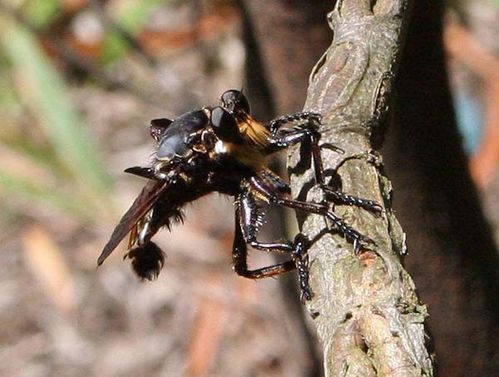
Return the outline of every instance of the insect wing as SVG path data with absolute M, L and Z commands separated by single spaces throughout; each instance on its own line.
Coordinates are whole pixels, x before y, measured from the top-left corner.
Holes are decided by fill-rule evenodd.
M 148 168 L 144 167 L 136 166 L 135 167 L 127 168 L 124 172 L 135 175 L 145 178 L 153 180 L 157 179 L 153 168 L 147 167 Z
M 114 230 L 97 261 L 98 265 L 101 265 L 129 232 L 134 228 L 137 223 L 153 206 L 168 185 L 168 183 L 163 181 L 158 182 L 150 182 L 146 184 L 139 195 L 121 219 L 119 223 Z

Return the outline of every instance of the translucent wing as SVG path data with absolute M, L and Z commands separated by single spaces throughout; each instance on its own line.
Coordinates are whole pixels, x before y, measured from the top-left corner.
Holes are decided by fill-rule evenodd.
M 168 182 L 162 181 L 149 181 L 144 187 L 131 206 L 123 216 L 113 232 L 97 261 L 98 265 L 101 265 L 128 233 L 132 230 L 139 220 L 143 218 L 159 198 L 168 185 Z

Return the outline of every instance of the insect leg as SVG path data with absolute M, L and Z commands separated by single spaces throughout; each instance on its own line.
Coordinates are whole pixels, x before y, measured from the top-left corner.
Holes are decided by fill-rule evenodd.
M 317 132 L 312 129 L 306 128 L 299 128 L 295 129 L 289 130 L 279 135 L 272 135 L 269 139 L 270 147 L 274 151 L 276 151 L 287 148 L 298 143 L 316 138 L 318 142 L 318 137 Z
M 270 141 L 270 149 L 279 150 L 307 140 L 311 142 L 311 152 L 314 164 L 314 169 L 316 177 L 316 181 L 331 199 L 340 203 L 358 206 L 378 214 L 382 213 L 382 207 L 373 201 L 352 196 L 343 193 L 335 190 L 325 184 L 324 171 L 319 145 L 318 143 L 320 136 L 317 129 L 321 121 L 321 115 L 317 113 L 307 112 L 302 112 L 294 114 L 282 116 L 270 122 L 268 126 L 272 134 Z M 290 123 L 296 123 L 298 122 L 305 122 L 297 127 L 279 135 L 278 132 L 283 125 Z
M 238 237 L 237 233 L 240 232 L 242 240 L 244 244 L 244 257 L 237 259 L 238 254 L 235 240 L 234 252 L 236 256 L 234 259 L 234 268 L 238 273 L 237 265 L 245 267 L 242 271 L 246 273 L 259 274 L 263 274 L 259 277 L 273 276 L 290 270 L 282 270 L 289 262 L 297 269 L 302 300 L 309 300 L 312 296 L 309 285 L 308 260 L 308 252 L 309 243 L 305 236 L 300 234 L 296 237 L 293 243 L 262 243 L 257 240 L 257 233 L 260 220 L 256 201 L 251 191 L 245 191 L 240 195 L 236 209 L 236 240 Z M 291 254 L 292 260 L 287 262 L 253 271 L 248 271 L 246 263 L 246 245 L 248 244 L 258 250 L 266 252 L 272 252 L 287 253 Z M 238 263 L 242 258 L 244 264 L 240 262 Z M 242 244 L 239 248 L 241 250 Z
M 367 237 L 348 225 L 340 218 L 330 210 L 328 204 L 318 203 L 313 203 L 286 199 L 281 197 L 270 189 L 257 177 L 252 177 L 250 180 L 251 187 L 270 202 L 285 207 L 300 210 L 304 212 L 318 214 L 323 216 L 330 220 L 334 226 L 347 240 L 355 245 L 356 253 L 360 250 L 361 244 L 374 244 L 374 241 Z
M 310 142 L 312 158 L 314 165 L 314 170 L 316 178 L 316 182 L 320 184 L 324 184 L 324 171 L 319 143 L 320 135 L 317 130 L 318 124 L 316 119 L 303 124 L 298 128 L 291 129 L 279 135 L 276 130 L 269 139 L 269 144 L 268 151 L 271 153 L 284 149 L 296 144 L 306 141 Z
M 302 122 L 314 122 L 317 126 L 320 122 L 322 117 L 320 114 L 308 111 L 306 111 L 297 113 L 284 115 L 273 120 L 269 122 L 268 127 L 272 134 L 274 134 L 283 126 L 291 123 Z
M 378 215 L 382 213 L 383 209 L 382 206 L 371 200 L 365 199 L 360 198 L 346 194 L 340 191 L 334 189 L 324 184 L 322 187 L 328 198 L 330 198 L 334 201 L 341 204 L 345 204 L 357 206 L 363 208 L 372 212 Z
M 235 223 L 235 236 L 232 255 L 233 259 L 233 270 L 239 275 L 247 278 L 258 279 L 275 276 L 281 274 L 291 271 L 295 268 L 295 264 L 292 260 L 274 265 L 252 270 L 248 270 L 247 259 L 247 245 L 242 233 L 241 226 L 238 214 L 236 212 Z
M 310 242 L 302 233 L 298 233 L 295 238 L 294 243 L 294 260 L 295 264 L 298 274 L 298 279 L 300 287 L 301 297 L 302 301 L 311 299 L 313 295 L 310 288 L 309 281 L 309 263 L 308 250 L 310 246 Z
M 257 237 L 258 229 L 261 224 L 262 213 L 258 207 L 255 199 L 252 195 L 250 191 L 245 191 L 239 197 L 236 207 L 236 212 L 238 216 L 238 221 L 245 243 L 248 244 L 255 249 L 266 252 L 289 253 L 293 253 L 294 247 L 289 243 L 264 243 L 257 241 Z
M 264 168 L 260 173 L 263 178 L 270 184 L 277 189 L 280 193 L 289 194 L 291 193 L 291 190 L 288 184 L 282 180 L 279 176 L 269 169 Z

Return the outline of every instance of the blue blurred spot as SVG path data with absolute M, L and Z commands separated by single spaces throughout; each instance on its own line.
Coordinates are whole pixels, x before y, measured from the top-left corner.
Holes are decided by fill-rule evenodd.
M 463 138 L 463 145 L 465 152 L 469 155 L 473 154 L 480 146 L 483 135 L 483 104 L 475 97 L 470 95 L 467 90 L 459 89 L 453 93 L 458 128 Z

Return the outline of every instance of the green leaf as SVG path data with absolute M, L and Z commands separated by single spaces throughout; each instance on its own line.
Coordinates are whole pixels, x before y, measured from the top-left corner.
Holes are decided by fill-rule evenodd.
M 80 188 L 89 190 L 98 196 L 106 196 L 111 187 L 111 180 L 104 168 L 103 162 L 99 156 L 91 139 L 84 127 L 83 121 L 71 102 L 69 91 L 61 77 L 51 62 L 47 59 L 31 34 L 27 32 L 18 25 L 14 25 L 0 36 L 8 56 L 22 84 L 20 95 L 25 101 L 31 112 L 37 116 L 52 147 L 59 160 L 64 164 L 71 173 Z

